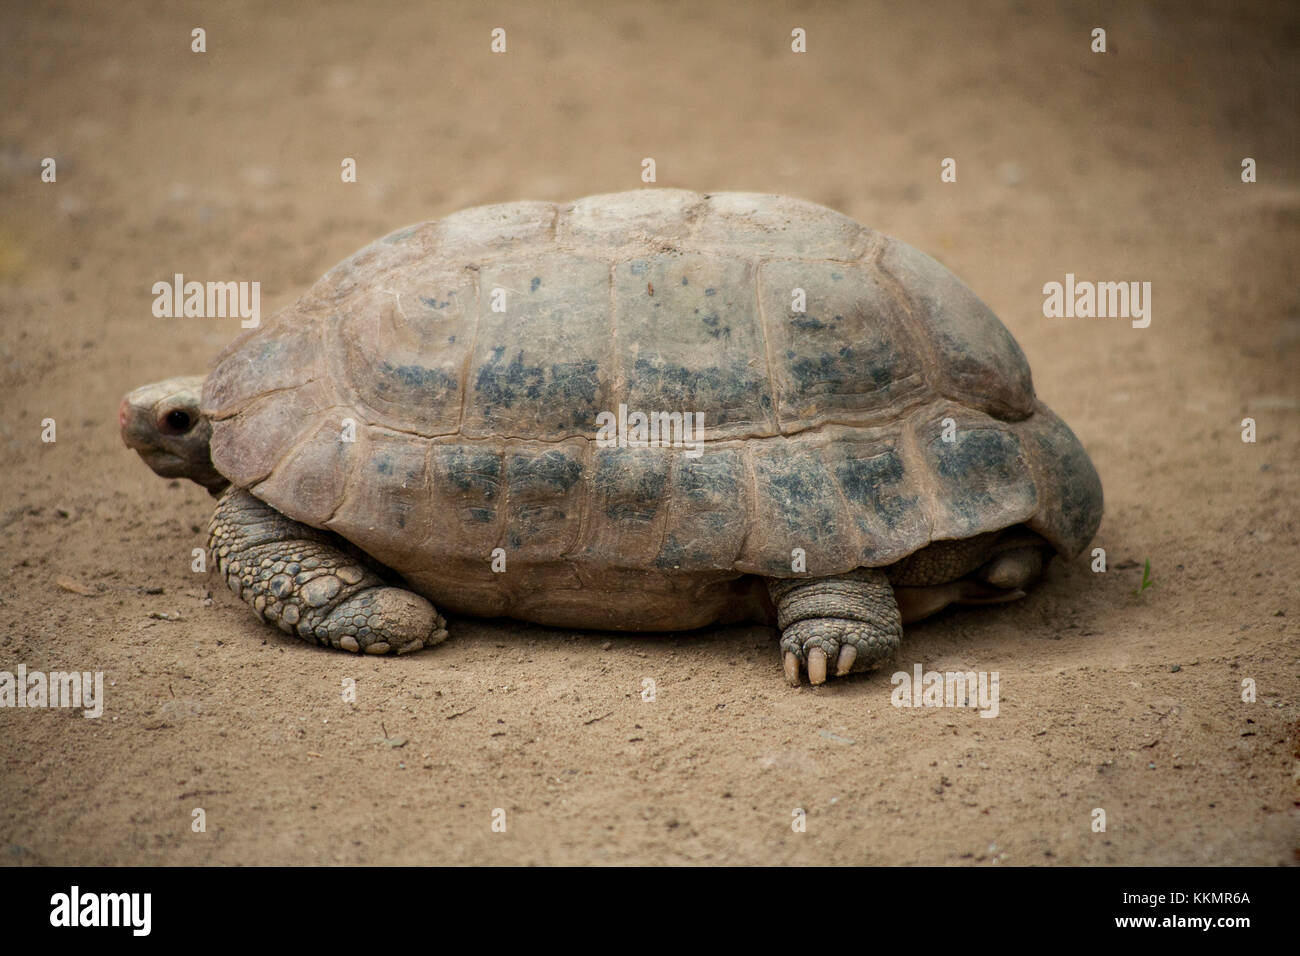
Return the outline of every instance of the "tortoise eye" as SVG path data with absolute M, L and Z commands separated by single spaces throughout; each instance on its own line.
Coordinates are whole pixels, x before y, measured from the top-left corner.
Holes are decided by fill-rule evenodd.
M 190 415 L 183 410 L 175 409 L 166 414 L 163 421 L 165 430 L 175 434 L 181 434 L 189 430 L 192 426 L 192 421 Z

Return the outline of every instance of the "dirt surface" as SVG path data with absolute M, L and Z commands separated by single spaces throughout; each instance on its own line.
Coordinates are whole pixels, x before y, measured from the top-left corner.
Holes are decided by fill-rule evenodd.
M 8 3 L 0 20 L 0 444 L 0 669 L 103 671 L 106 701 L 99 720 L 65 709 L 0 709 L 0 859 L 9 864 L 388 863 L 1283 864 L 1297 861 L 1300 385 L 1296 6 L 1277 4 L 814 4 L 198 4 Z M 189 570 L 213 503 L 198 486 L 158 479 L 118 439 L 116 404 L 135 385 L 203 368 L 239 330 L 237 319 L 155 319 L 151 284 L 172 276 L 261 281 L 264 314 L 291 302 L 341 257 L 395 228 L 473 205 L 526 198 L 556 200 L 639 187 L 642 158 L 655 157 L 659 187 L 780 192 L 824 203 L 935 255 L 987 300 L 1026 350 L 1041 397 L 1078 433 L 1104 480 L 1106 573 L 1093 573 L 1088 555 L 1053 566 L 1044 585 L 1014 605 L 956 611 L 908 628 L 896 667 L 812 689 L 783 683 L 772 630 L 752 626 L 661 636 L 582 633 L 458 617 L 443 647 L 396 659 L 364 659 L 307 645 L 264 626 L 216 579 Z M 1153 321 L 1043 317 L 1043 284 L 1065 278 L 1151 281 Z M 890 674 L 923 669 L 998 671 L 1002 698 L 995 720 L 968 708 L 894 708 Z M 340 183 L 342 158 L 356 158 L 359 182 Z M 1107 29 L 1108 53 L 1089 51 L 1093 27 Z M 507 53 L 488 51 L 495 26 L 507 28 Z M 957 159 L 957 183 L 940 182 L 942 158 Z M 792 28 L 807 30 L 807 54 L 790 51 Z M 1242 158 L 1257 160 L 1258 183 L 1241 182 Z M 207 53 L 189 51 L 195 26 L 207 29 Z M 57 159 L 57 183 L 41 182 L 42 158 Z M 45 418 L 56 420 L 56 442 L 40 440 Z

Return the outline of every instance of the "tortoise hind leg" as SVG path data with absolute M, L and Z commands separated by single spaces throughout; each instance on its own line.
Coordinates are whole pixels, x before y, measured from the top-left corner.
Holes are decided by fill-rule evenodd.
M 841 576 L 817 579 L 769 579 L 767 584 L 771 598 L 777 607 L 783 663 L 787 680 L 794 685 L 799 685 L 801 665 L 806 668 L 811 684 L 821 684 L 827 679 L 828 665 L 833 662 L 835 676 L 842 676 L 851 672 L 872 669 L 893 656 L 901 641 L 902 623 L 892 586 L 881 569 L 860 569 Z
M 1019 536 L 992 547 L 982 556 L 988 559 L 973 571 L 955 579 L 946 580 L 943 561 L 926 562 L 927 552 L 918 552 L 902 572 L 893 574 L 894 592 L 904 623 L 913 623 L 940 611 L 952 604 L 981 605 L 1005 603 L 1025 597 L 1028 589 L 1042 577 L 1051 554 L 1045 542 Z
M 210 525 L 209 548 L 219 570 L 234 593 L 248 603 L 262 619 L 304 639 L 349 651 L 375 654 L 411 652 L 446 639 L 445 621 L 428 600 L 403 588 L 387 586 L 381 578 L 350 553 L 339 537 L 290 519 L 241 489 L 231 488 L 220 499 Z

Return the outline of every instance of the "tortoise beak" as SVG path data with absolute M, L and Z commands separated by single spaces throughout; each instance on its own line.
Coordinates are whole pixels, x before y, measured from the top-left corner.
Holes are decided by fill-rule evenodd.
M 132 395 L 126 395 L 119 405 L 118 417 L 121 437 L 126 447 L 140 452 L 142 456 L 149 451 L 157 450 L 157 446 L 151 439 L 151 423 L 149 419 L 149 409 L 141 407 L 132 402 Z

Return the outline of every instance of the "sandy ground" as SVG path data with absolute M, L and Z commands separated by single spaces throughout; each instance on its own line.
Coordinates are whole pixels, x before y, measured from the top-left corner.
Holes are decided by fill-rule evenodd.
M 0 709 L 0 859 L 9 864 L 268 863 L 1295 864 L 1300 744 L 1297 465 L 1300 454 L 1296 7 L 1278 4 L 898 4 L 273 4 L 7 4 L 0 25 L 0 448 L 0 668 L 103 670 L 107 685 L 102 719 L 64 710 Z M 637 187 L 643 156 L 657 159 L 658 186 L 782 192 L 825 203 L 941 258 L 994 308 L 1024 347 L 1040 394 L 1080 435 L 1105 482 L 1107 573 L 1093 574 L 1086 557 L 1058 566 L 1026 601 L 951 613 L 908 629 L 896 669 L 999 671 L 1001 713 L 890 706 L 890 670 L 813 688 L 783 684 L 772 631 L 754 626 L 659 636 L 564 632 L 503 621 L 454 620 L 445 646 L 401 659 L 363 659 L 306 645 L 263 626 L 218 581 L 189 571 L 212 505 L 199 487 L 156 479 L 117 438 L 116 403 L 133 386 L 203 367 L 238 331 L 236 321 L 153 318 L 151 284 L 172 275 L 260 281 L 268 315 L 346 254 L 397 227 L 471 205 L 525 198 L 556 200 Z M 1152 282 L 1153 322 L 1044 318 L 1042 285 L 1065 276 Z M 489 30 L 507 27 L 507 54 L 489 53 Z M 1092 27 L 1107 28 L 1109 53 L 1089 52 Z M 359 183 L 340 183 L 341 158 L 358 160 Z M 942 158 L 957 158 L 958 182 L 939 182 Z M 189 52 L 193 27 L 207 29 L 207 54 Z M 789 51 L 792 28 L 807 30 L 808 53 Z M 1242 157 L 1258 161 L 1258 183 L 1241 182 Z M 57 183 L 39 180 L 45 156 L 57 158 Z M 57 421 L 56 443 L 40 441 L 44 418 Z M 1244 417 L 1257 421 L 1257 442 L 1241 441 Z M 506 811 L 507 832 L 492 832 L 493 808 Z M 342 701 L 343 679 L 356 680 L 356 703 Z M 1155 586 L 1136 594 L 1147 559 Z

